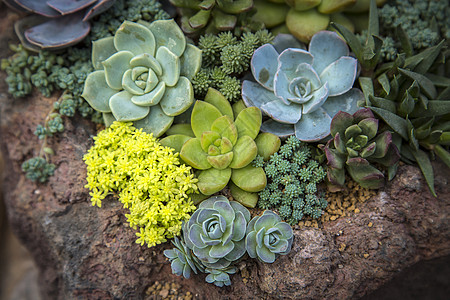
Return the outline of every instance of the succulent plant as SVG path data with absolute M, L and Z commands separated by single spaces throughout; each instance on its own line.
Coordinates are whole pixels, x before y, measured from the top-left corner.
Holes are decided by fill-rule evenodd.
M 193 255 L 191 249 L 188 248 L 182 240 L 178 239 L 178 237 L 174 237 L 174 239 L 172 242 L 175 248 L 170 250 L 164 250 L 164 256 L 168 257 L 171 262 L 172 273 L 178 276 L 182 275 L 186 278 L 189 279 L 192 272 L 196 273 L 204 271 L 204 267 L 195 255 Z
M 229 201 L 225 196 L 214 196 L 202 202 L 189 220 L 183 227 L 183 235 L 186 245 L 201 262 L 206 268 L 220 269 L 228 267 L 233 262 L 242 257 L 246 253 L 245 242 L 245 237 L 247 224 L 250 220 L 250 213 L 247 208 L 235 201 Z
M 376 163 L 386 167 L 390 167 L 396 164 L 400 158 L 400 154 L 398 149 L 392 140 L 392 134 L 388 131 L 378 133 L 378 125 L 379 121 L 374 116 L 370 109 L 364 108 L 351 115 L 344 112 L 339 112 L 333 119 L 331 123 L 331 134 L 334 138 L 329 140 L 326 145 L 322 147 L 326 154 L 328 171 L 327 176 L 329 183 L 336 189 L 343 187 L 345 179 L 345 168 L 355 182 L 365 188 L 380 188 L 384 183 L 384 176 L 382 172 L 375 167 L 372 163 Z
M 357 60 L 349 56 L 349 51 L 346 44 L 336 33 L 328 31 L 322 31 L 314 35 L 309 46 L 309 51 L 297 48 L 286 48 L 290 38 L 279 39 L 281 47 L 274 41 L 275 46 L 267 44 L 257 49 L 253 55 L 251 63 L 252 72 L 256 82 L 247 80 L 243 82 L 242 91 L 243 100 L 247 106 L 256 106 L 272 119 L 263 123 L 261 130 L 283 136 L 295 134 L 298 139 L 304 141 L 317 141 L 327 137 L 330 133 L 329 125 L 333 116 L 340 110 L 351 113 L 357 111 L 357 101 L 363 99 L 362 91 L 352 88 L 357 75 Z
M 25 48 L 30 50 L 37 51 L 41 49 L 56 50 L 74 45 L 79 42 L 87 36 L 91 27 L 88 20 L 108 9 L 114 4 L 115 0 L 52 0 L 48 1 L 34 0 L 4 0 L 6 4 L 16 9 L 22 10 L 34 14 L 18 21 L 15 25 L 16 32 Z
M 230 31 L 236 28 L 240 30 L 246 28 L 250 31 L 255 31 L 263 28 L 263 23 L 252 21 L 251 17 L 256 11 L 251 11 L 253 7 L 253 0 L 209 0 L 205 1 L 191 0 L 169 0 L 173 5 L 178 8 L 181 15 L 181 27 L 186 34 L 195 35 L 206 32 L 215 34 L 222 31 Z
M 278 255 L 285 255 L 289 253 L 292 246 L 293 236 L 293 232 L 290 225 L 282 221 L 280 217 L 274 212 L 266 209 L 261 216 L 254 217 L 249 223 L 247 228 L 245 244 L 248 253 L 251 258 L 257 258 L 266 263 L 273 263 Z
M 211 283 L 219 287 L 227 286 L 231 285 L 231 281 L 229 275 L 230 274 L 234 274 L 237 272 L 237 268 L 234 266 L 229 266 L 229 267 L 221 269 L 216 269 L 206 268 L 205 271 L 206 273 L 210 273 L 206 276 L 205 280 L 206 282 Z
M 204 101 L 196 101 L 192 111 L 191 122 L 193 137 L 185 134 L 177 134 L 171 135 L 161 140 L 162 144 L 173 148 L 180 152 L 180 156 L 184 162 L 200 171 L 198 175 L 198 187 L 202 194 L 210 195 L 221 190 L 231 181 L 239 188 L 247 192 L 257 192 L 265 188 L 266 182 L 266 176 L 262 168 L 253 167 L 250 163 L 255 158 L 259 151 L 266 151 L 272 154 L 278 150 L 276 143 L 266 142 L 272 138 L 279 139 L 273 135 L 263 138 L 257 138 L 261 123 L 261 111 L 255 107 L 244 108 L 238 113 L 236 119 L 231 105 L 219 91 L 210 88 Z M 255 203 L 246 205 L 254 207 Z
M 119 28 L 114 36 L 101 39 L 93 43 L 92 58 L 95 71 L 89 74 L 86 80 L 82 95 L 93 108 L 103 113 L 107 126 L 115 120 L 123 122 L 134 121 L 135 126 L 153 134 L 157 137 L 163 134 L 172 124 L 174 117 L 187 110 L 193 102 L 193 89 L 190 80 L 201 67 L 201 51 L 191 44 L 187 44 L 185 36 L 174 20 L 160 20 L 149 23 L 141 22 L 142 24 L 125 21 Z

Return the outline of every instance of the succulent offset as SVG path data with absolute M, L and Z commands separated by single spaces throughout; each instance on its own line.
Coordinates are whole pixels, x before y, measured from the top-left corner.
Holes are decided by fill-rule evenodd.
M 161 20 L 150 23 L 144 22 L 136 23 L 125 21 L 119 28 L 114 36 L 101 39 L 93 43 L 92 58 L 95 71 L 88 75 L 82 95 L 95 110 L 102 112 L 107 126 L 116 120 L 122 122 L 133 121 L 136 127 L 141 128 L 157 137 L 163 134 L 172 124 L 174 117 L 187 110 L 194 100 L 191 79 L 199 69 L 201 65 L 201 51 L 191 44 L 187 44 L 185 36 L 174 20 Z
M 278 215 L 272 211 L 266 210 L 263 215 L 252 219 L 247 226 L 246 247 L 248 253 L 251 258 L 257 258 L 266 263 L 273 263 L 278 255 L 285 255 L 289 253 L 292 246 L 293 236 L 293 232 L 290 225 L 282 221 Z
M 192 250 L 195 256 L 202 262 L 205 267 L 216 269 L 220 269 L 229 267 L 231 263 L 242 257 L 245 253 L 245 236 L 247 225 L 250 220 L 250 213 L 247 208 L 235 201 L 229 201 L 225 196 L 214 196 L 202 202 L 189 220 L 183 227 L 183 236 L 187 247 Z
M 286 48 L 292 38 L 286 37 L 278 39 L 279 45 L 274 41 L 275 46 L 267 44 L 257 49 L 252 58 L 251 65 L 254 78 L 257 82 L 247 80 L 243 82 L 242 95 L 246 106 L 256 106 L 272 119 L 263 123 L 261 130 L 281 136 L 295 135 L 299 140 L 311 142 L 321 140 L 330 134 L 329 127 L 333 116 L 339 111 L 354 113 L 357 109 L 357 101 L 364 99 L 361 91 L 352 87 L 357 75 L 357 60 L 349 56 L 349 51 L 346 44 L 336 33 L 328 31 L 322 31 L 314 35 L 309 46 L 309 51 L 297 48 Z
M 24 18 L 18 21 L 15 26 L 16 32 L 24 46 L 28 49 L 36 51 L 40 49 L 56 50 L 74 45 L 86 37 L 89 32 L 91 27 L 88 20 L 108 9 L 114 4 L 115 0 L 52 0 L 48 1 L 34 0 L 4 0 L 5 3 L 17 9 L 36 14 Z
M 161 140 L 162 144 L 172 147 L 180 152 L 180 156 L 184 162 L 200 171 L 198 175 L 198 187 L 202 194 L 210 195 L 221 190 L 231 181 L 239 188 L 247 192 L 258 192 L 266 186 L 266 176 L 262 168 L 253 167 L 250 163 L 256 156 L 260 147 L 272 153 L 279 149 L 274 145 L 268 145 L 264 139 L 258 139 L 259 146 L 255 141 L 258 135 L 261 123 L 261 111 L 255 107 L 246 108 L 239 112 L 236 117 L 230 104 L 223 95 L 213 89 L 209 89 L 204 101 L 196 101 L 192 111 L 191 122 L 193 137 L 183 134 L 177 134 L 171 135 Z
M 384 183 L 384 174 L 371 163 L 376 163 L 386 167 L 390 167 L 396 164 L 400 158 L 400 154 L 392 139 L 392 134 L 388 131 L 378 133 L 378 119 L 376 119 L 370 109 L 366 108 L 358 111 L 352 115 L 344 112 L 339 112 L 333 119 L 331 125 L 331 134 L 333 137 L 323 148 L 326 154 L 328 170 L 327 174 L 329 183 L 336 188 L 342 187 L 345 180 L 345 169 L 347 170 L 352 179 L 365 188 L 380 188 Z
M 181 24 L 182 28 L 185 33 L 194 35 L 203 32 L 216 34 L 221 31 L 230 31 L 236 28 L 242 29 L 245 27 L 253 31 L 263 28 L 262 22 L 256 22 L 251 20 L 253 5 L 253 0 L 208 0 L 204 1 L 192 0 L 170 0 L 171 4 L 178 8 L 181 16 Z
M 196 273 L 204 271 L 204 267 L 195 255 L 193 255 L 192 250 L 187 247 L 183 240 L 178 239 L 178 237 L 174 237 L 174 239 L 172 242 L 176 248 L 169 250 L 164 250 L 164 254 L 171 262 L 172 273 L 178 276 L 183 275 L 186 279 L 190 278 L 192 272 Z

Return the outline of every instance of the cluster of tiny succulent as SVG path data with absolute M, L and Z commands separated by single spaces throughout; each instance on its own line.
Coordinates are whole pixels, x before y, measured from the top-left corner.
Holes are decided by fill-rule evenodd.
M 450 8 L 447 1 L 413 0 L 392 0 L 379 9 L 380 22 L 383 35 L 394 37 L 396 27 L 401 25 L 404 30 L 410 38 L 412 45 L 414 49 L 422 49 L 436 45 L 442 38 L 450 38 L 450 22 L 448 16 L 450 12 Z
M 195 208 L 188 195 L 198 190 L 196 184 L 197 180 L 191 172 L 191 168 L 179 162 L 178 155 L 173 153 L 173 149 L 161 146 L 153 136 L 135 128 L 130 123 L 114 122 L 110 127 L 102 131 L 94 138 L 95 144 L 83 158 L 87 166 L 87 186 L 90 190 L 92 205 L 101 207 L 101 201 L 108 195 L 116 192 L 119 196 L 119 201 L 130 211 L 126 216 L 132 228 L 140 227 L 140 231 L 135 235 L 139 237 L 136 242 L 142 245 L 146 244 L 150 247 L 165 242 L 167 238 L 172 238 L 180 233 L 183 221 L 187 221 Z
M 322 211 L 326 208 L 328 203 L 324 197 L 320 195 L 317 188 L 317 184 L 324 180 L 326 176 L 326 172 L 320 164 L 311 157 L 312 155 L 310 147 L 305 143 L 300 141 L 291 135 L 277 153 L 273 154 L 267 162 L 258 156 L 253 163 L 256 166 L 263 166 L 268 178 L 268 183 L 265 189 L 259 193 L 259 197 L 258 206 L 263 209 L 277 209 L 282 218 L 292 225 L 297 223 L 305 216 L 310 216 L 314 218 L 318 218 L 322 215 Z
M 241 82 L 237 77 L 248 70 L 253 52 L 259 47 L 264 44 L 269 43 L 273 40 L 273 36 L 266 30 L 260 30 L 255 33 L 244 33 L 239 41 L 231 32 L 224 32 L 217 35 L 207 34 L 200 37 L 198 46 L 202 51 L 202 68 L 192 80 L 195 94 L 198 98 L 204 98 L 209 87 L 217 89 L 230 101 L 236 101 L 240 99 Z
M 257 216 L 250 220 L 251 215 L 247 208 L 234 201 L 229 201 L 225 196 L 214 196 L 201 203 L 198 209 L 192 216 L 190 220 L 183 225 L 183 235 L 181 239 L 176 238 L 173 243 L 176 248 L 164 251 L 165 256 L 171 261 L 172 273 L 189 278 L 192 272 L 196 274 L 200 272 L 210 274 L 206 277 L 206 281 L 220 287 L 232 285 L 229 275 L 237 272 L 236 264 L 247 252 L 251 258 L 257 258 L 264 263 L 273 263 L 279 255 L 287 255 L 292 248 L 293 234 L 292 228 L 286 223 L 274 212 L 266 210 L 261 216 Z
M 54 175 L 55 165 L 47 162 L 47 160 L 41 157 L 34 157 L 22 163 L 22 169 L 26 174 L 26 178 L 36 182 L 43 182 L 47 181 L 48 177 Z

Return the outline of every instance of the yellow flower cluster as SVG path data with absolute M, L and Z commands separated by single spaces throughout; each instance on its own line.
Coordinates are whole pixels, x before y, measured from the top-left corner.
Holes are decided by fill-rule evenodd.
M 130 213 L 125 215 L 133 229 L 141 228 L 136 242 L 142 245 L 146 243 L 149 247 L 165 242 L 167 238 L 172 238 L 180 233 L 182 221 L 188 220 L 195 207 L 188 195 L 197 191 L 196 181 L 190 167 L 179 163 L 178 153 L 174 153 L 172 148 L 161 146 L 153 136 L 134 128 L 131 123 L 114 122 L 110 127 L 102 131 L 94 138 L 95 144 L 83 158 L 87 166 L 87 186 L 90 190 L 92 205 L 101 207 L 101 201 L 109 194 L 119 194 L 119 199 Z

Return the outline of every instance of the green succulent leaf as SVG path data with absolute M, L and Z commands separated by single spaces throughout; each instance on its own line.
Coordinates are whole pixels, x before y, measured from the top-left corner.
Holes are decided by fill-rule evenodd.
M 184 34 L 180 28 L 176 23 L 174 19 L 170 19 L 168 20 L 161 20 L 155 21 L 149 24 L 148 27 L 155 36 L 155 41 L 157 49 L 163 46 L 168 48 L 172 53 L 179 57 L 182 56 L 186 49 L 186 39 Z
M 180 153 L 180 157 L 187 163 L 193 167 L 200 170 L 205 170 L 211 168 L 211 164 L 208 161 L 206 152 L 203 151 L 201 144 L 200 139 L 196 138 L 192 138 L 185 143 L 181 149 Z
M 347 160 L 346 165 L 347 170 L 354 181 L 355 181 L 360 185 L 365 188 L 374 189 L 378 189 L 384 185 L 384 175 L 377 169 L 371 165 L 368 161 L 364 159 L 359 157 L 354 157 L 356 158 L 351 158 Z
M 253 161 L 257 154 L 258 149 L 256 144 L 253 139 L 248 136 L 241 136 L 237 141 L 233 149 L 234 155 L 233 160 L 230 165 L 231 168 L 236 169 L 242 168 L 248 165 L 252 161 Z
M 251 165 L 247 165 L 246 167 L 239 169 L 233 169 L 231 177 L 232 182 L 245 191 L 250 192 L 258 192 L 264 189 L 267 183 L 267 179 L 263 169 L 261 168 L 256 168 Z
M 437 197 L 436 193 L 434 189 L 434 177 L 433 170 L 430 159 L 426 153 L 420 149 L 416 150 L 413 149 L 408 146 L 405 146 L 414 157 L 420 168 L 424 176 L 428 186 L 433 196 Z
M 199 70 L 200 70 L 202 58 L 202 52 L 200 49 L 193 45 L 189 44 L 187 44 L 184 52 L 180 59 L 180 63 L 181 67 L 180 74 L 182 76 L 184 76 L 190 80 L 192 80 Z
M 418 73 L 407 70 L 406 69 L 398 68 L 399 71 L 403 74 L 412 79 L 416 81 L 422 89 L 422 90 L 429 98 L 434 99 L 437 97 L 437 92 L 435 87 L 432 81 L 423 75 Z
M 446 100 L 430 100 L 428 103 L 428 109 L 424 111 L 420 109 L 415 109 L 410 115 L 410 117 L 430 117 L 444 115 L 450 113 L 450 101 Z
M 160 76 L 160 80 L 165 82 L 167 86 L 171 87 L 176 85 L 180 77 L 180 59 L 165 46 L 162 46 L 158 48 L 155 58 L 160 63 L 162 68 L 162 75 Z
M 145 117 L 134 122 L 134 126 L 138 128 L 142 128 L 145 132 L 149 133 L 153 133 L 153 137 L 159 137 L 173 124 L 174 118 L 165 114 L 159 105 L 156 105 L 151 107 L 149 114 Z
M 153 106 L 158 104 L 161 100 L 165 93 L 166 89 L 165 83 L 163 82 L 159 82 L 157 86 L 150 92 L 142 95 L 134 95 L 131 97 L 131 101 L 135 104 L 139 106 Z
M 102 62 L 105 72 L 105 77 L 108 84 L 112 89 L 121 90 L 122 88 L 122 79 L 124 74 L 130 67 L 130 61 L 133 57 L 133 53 L 129 51 L 121 51 L 116 53 L 110 57 L 106 60 Z
M 203 151 L 208 152 L 209 147 L 217 140 L 221 138 L 220 134 L 216 133 L 218 132 L 209 131 L 205 131 L 202 135 L 200 141 L 201 139 L 201 146 L 203 150 Z
M 209 103 L 202 101 L 196 101 L 192 112 L 191 119 L 191 123 L 192 129 L 196 137 L 200 138 L 204 131 L 210 131 L 212 125 L 215 120 L 222 116 L 222 114 L 216 107 Z
M 92 63 L 95 70 L 103 70 L 103 67 L 102 62 L 113 55 L 113 54 L 117 52 L 116 48 L 114 46 L 114 37 L 110 36 L 112 37 L 108 37 L 97 40 L 92 42 Z
M 358 126 L 362 129 L 362 133 L 367 136 L 369 140 L 370 140 L 375 137 L 378 131 L 378 120 L 374 118 L 368 118 L 361 120 L 358 124 Z
M 255 140 L 258 150 L 257 154 L 261 156 L 266 162 L 270 157 L 271 155 L 278 151 L 281 145 L 281 141 L 279 137 L 271 133 L 260 133 L 256 138 Z
M 395 102 L 384 98 L 376 97 L 370 94 L 369 99 L 371 106 L 375 106 L 388 111 L 392 113 L 396 113 L 396 104 Z
M 381 85 L 383 89 L 387 96 L 390 92 L 390 88 L 391 88 L 389 79 L 385 72 L 377 78 L 377 80 Z
M 227 116 L 234 120 L 234 113 L 229 101 L 226 99 L 224 95 L 217 90 L 212 88 L 209 88 L 206 95 L 204 99 L 204 101 L 209 103 L 216 107 L 221 113 L 222 115 Z
M 408 140 L 408 135 L 407 124 L 406 120 L 389 111 L 380 108 L 374 107 L 368 107 L 374 112 L 382 119 L 396 132 L 400 135 L 403 139 Z
M 342 136 L 344 136 L 345 130 L 350 126 L 353 124 L 353 116 L 346 112 L 342 112 L 342 111 L 337 113 L 334 117 L 331 122 L 330 129 L 331 134 L 333 137 L 338 133 Z
M 234 199 L 243 205 L 247 207 L 253 208 L 257 206 L 256 205 L 258 200 L 258 194 L 256 193 L 247 192 L 236 186 L 233 182 L 229 182 L 229 187 L 232 195 Z
M 200 29 L 206 26 L 211 15 L 211 10 L 199 10 L 198 12 L 191 17 L 189 19 L 189 25 L 194 29 Z
M 336 29 L 344 38 L 347 42 L 350 48 L 352 49 L 359 61 L 361 61 L 363 54 L 363 48 L 358 38 L 348 29 L 345 26 L 332 22 L 329 24 Z
M 160 140 L 160 144 L 163 146 L 171 147 L 171 148 L 175 149 L 176 152 L 180 152 L 185 142 L 192 138 L 192 137 L 186 135 L 180 134 L 174 134 L 166 137 Z
M 197 185 L 201 193 L 205 195 L 210 195 L 215 193 L 223 189 L 228 183 L 230 179 L 232 171 L 228 168 L 221 170 L 216 169 L 212 168 L 207 170 L 201 171 L 198 177 L 198 181 Z
M 366 106 L 370 106 L 371 105 L 370 103 L 369 96 L 372 95 L 373 97 L 374 93 L 374 89 L 372 79 L 369 77 L 359 77 L 358 79 L 365 98 L 366 104 Z
M 82 96 L 91 106 L 91 107 L 100 112 L 106 113 L 111 112 L 109 104 L 109 99 L 120 90 L 111 89 L 107 83 L 105 77 L 105 71 L 96 71 L 89 74 L 86 79 Z
M 411 57 L 413 54 L 413 48 L 410 40 L 409 37 L 400 24 L 396 29 L 397 36 L 398 36 L 403 50 L 406 55 L 406 57 Z
M 145 67 L 153 70 L 158 76 L 162 76 L 162 68 L 160 63 L 152 56 L 151 57 L 148 53 L 144 53 L 133 57 L 130 61 L 130 66 L 131 68 L 140 67 Z
M 213 156 L 207 156 L 207 159 L 213 168 L 221 170 L 227 168 L 230 164 L 234 156 L 234 154 L 233 152 L 229 152 L 225 154 L 221 154 Z
M 192 104 L 194 100 L 194 95 L 193 88 L 191 82 L 187 78 L 182 76 L 179 79 L 176 85 L 172 87 L 167 86 L 165 92 L 160 101 L 160 105 L 164 112 L 169 116 L 176 116 L 186 111 Z
M 436 145 L 434 149 L 434 151 L 438 157 L 442 159 L 442 161 L 448 166 L 446 167 L 450 167 L 450 153 L 441 146 L 440 145 Z
M 248 107 L 240 112 L 236 118 L 235 123 L 238 133 L 239 137 L 246 135 L 250 137 L 253 141 L 257 136 L 259 132 L 261 126 L 262 120 L 262 115 L 260 110 L 256 107 Z
M 437 45 L 427 49 L 416 55 L 410 57 L 406 59 L 405 64 L 405 68 L 411 69 L 415 72 L 421 74 L 425 74 L 431 67 L 441 51 L 443 46 L 445 45 L 445 39 Z
M 235 125 L 230 117 L 226 116 L 221 116 L 215 120 L 211 126 L 211 131 L 213 131 L 219 134 L 220 136 L 225 137 L 229 140 L 230 140 L 233 145 L 235 145 L 238 138 L 238 131 Z
M 116 32 L 114 38 L 114 44 L 115 48 L 119 51 L 128 51 L 133 53 L 133 56 L 138 55 L 143 53 L 147 53 L 154 57 L 155 51 L 155 38 L 153 34 L 149 29 L 144 26 L 140 24 L 128 21 L 124 21 Z
M 121 122 L 136 121 L 141 119 L 148 115 L 151 109 L 148 107 L 137 106 L 131 102 L 132 95 L 126 91 L 122 91 L 117 93 L 110 98 L 109 103 L 112 113 L 116 119 L 116 120 Z

